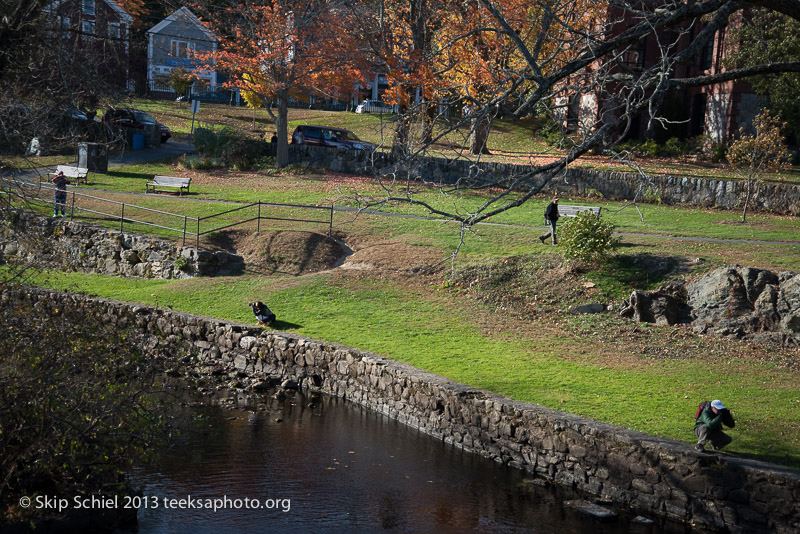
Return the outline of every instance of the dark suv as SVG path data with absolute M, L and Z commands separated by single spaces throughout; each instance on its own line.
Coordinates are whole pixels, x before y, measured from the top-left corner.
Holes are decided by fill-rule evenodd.
M 104 113 L 103 120 L 107 123 L 123 127 L 134 128 L 144 128 L 145 125 L 158 124 L 160 131 L 161 143 L 165 143 L 171 136 L 171 131 L 167 126 L 159 123 L 149 114 L 143 111 L 126 108 L 111 108 Z
M 360 140 L 353 132 L 345 129 L 322 126 L 306 125 L 301 125 L 296 127 L 292 135 L 291 144 L 302 144 L 322 146 L 355 150 L 374 150 L 375 146 L 371 143 Z

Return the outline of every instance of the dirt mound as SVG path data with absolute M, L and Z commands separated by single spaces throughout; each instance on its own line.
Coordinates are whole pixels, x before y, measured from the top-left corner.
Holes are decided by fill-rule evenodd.
M 516 317 L 529 317 L 540 314 L 566 311 L 569 307 L 587 302 L 589 299 L 596 298 L 597 290 L 594 286 L 585 284 L 582 276 L 565 268 L 559 258 L 546 256 L 521 255 L 507 258 L 495 263 L 472 265 L 459 269 L 453 274 L 451 281 L 453 286 L 487 305 Z
M 442 255 L 440 251 L 427 247 L 415 246 L 393 241 L 353 243 L 354 253 L 346 259 L 341 268 L 354 274 L 359 271 L 378 271 L 388 275 L 406 275 L 426 272 L 442 260 Z
M 327 270 L 337 265 L 345 255 L 346 249 L 334 239 L 314 232 L 296 231 L 272 231 L 250 232 L 243 230 L 227 230 L 215 234 L 209 238 L 209 244 L 216 248 L 220 248 L 241 255 L 245 261 L 246 270 L 250 272 L 275 273 L 299 275 Z

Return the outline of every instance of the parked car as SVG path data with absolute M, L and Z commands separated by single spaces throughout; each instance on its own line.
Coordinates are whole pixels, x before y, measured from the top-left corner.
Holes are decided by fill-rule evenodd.
M 111 108 L 103 115 L 103 120 L 110 124 L 131 128 L 144 128 L 145 125 L 158 124 L 161 136 L 161 143 L 164 143 L 171 138 L 171 131 L 167 126 L 159 123 L 150 115 L 143 111 L 127 108 Z
M 391 113 L 395 112 L 394 106 L 388 105 L 379 100 L 364 100 L 357 106 L 355 112 L 358 113 Z
M 340 148 L 355 150 L 374 150 L 375 146 L 371 143 L 360 140 L 354 133 L 346 129 L 311 125 L 301 125 L 296 127 L 292 135 L 291 144 L 302 144 Z

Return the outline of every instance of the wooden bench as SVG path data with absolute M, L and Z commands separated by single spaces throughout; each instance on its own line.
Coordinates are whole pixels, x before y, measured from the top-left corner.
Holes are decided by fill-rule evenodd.
M 589 211 L 593 213 L 597 219 L 600 217 L 601 207 L 582 206 L 564 205 L 559 204 L 558 207 L 559 216 L 570 217 L 576 217 L 580 213 L 585 211 Z
M 68 178 L 76 184 L 79 184 L 82 179 L 84 183 L 88 183 L 88 169 L 79 167 L 64 165 L 58 165 L 55 172 L 47 173 L 51 176 L 55 176 L 60 170 Z
M 158 190 L 164 190 L 164 188 L 173 189 L 177 189 L 180 196 L 184 191 L 188 194 L 191 178 L 187 178 L 155 175 L 152 182 L 146 182 L 146 193 L 151 192 L 155 192 Z

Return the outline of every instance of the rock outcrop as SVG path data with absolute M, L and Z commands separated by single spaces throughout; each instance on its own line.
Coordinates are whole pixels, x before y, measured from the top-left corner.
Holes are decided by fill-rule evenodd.
M 790 347 L 800 347 L 800 274 L 789 272 L 775 273 L 771 271 L 734 265 L 719 268 L 688 283 L 678 280 L 651 292 L 634 291 L 629 299 L 623 302 L 621 315 L 633 317 L 637 321 L 668 325 L 679 323 L 691 323 L 695 332 L 727 336 Z

